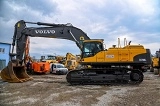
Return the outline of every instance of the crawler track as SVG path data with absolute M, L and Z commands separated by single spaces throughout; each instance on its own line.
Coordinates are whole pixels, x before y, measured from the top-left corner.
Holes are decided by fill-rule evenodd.
M 70 83 L 72 85 L 100 85 L 117 84 L 138 84 L 142 82 L 143 80 L 143 74 L 140 70 L 136 70 L 125 68 L 89 68 L 91 69 L 87 68 L 89 69 L 74 70 L 69 72 L 66 77 L 68 83 Z

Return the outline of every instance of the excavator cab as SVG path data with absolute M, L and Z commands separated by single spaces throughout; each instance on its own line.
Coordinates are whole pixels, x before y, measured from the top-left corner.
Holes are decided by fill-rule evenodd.
M 99 40 L 85 40 L 83 43 L 82 54 L 82 58 L 92 57 L 93 56 L 97 53 L 103 50 L 104 50 L 103 44 L 103 40 L 101 39 L 97 39 Z

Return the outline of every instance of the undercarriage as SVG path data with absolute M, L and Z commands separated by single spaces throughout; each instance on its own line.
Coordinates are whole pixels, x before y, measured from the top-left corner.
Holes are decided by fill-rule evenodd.
M 73 70 L 68 73 L 66 77 L 68 83 L 70 83 L 72 85 L 90 85 L 102 85 L 115 84 L 119 84 L 123 83 L 128 84 L 138 84 L 142 82 L 143 80 L 143 75 L 142 71 L 141 71 L 137 69 L 126 68 L 118 67 L 114 67 L 110 68 L 90 68 L 77 70 Z

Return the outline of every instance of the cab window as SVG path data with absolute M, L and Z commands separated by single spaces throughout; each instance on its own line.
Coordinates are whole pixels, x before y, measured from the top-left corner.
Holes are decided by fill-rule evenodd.
M 103 47 L 102 43 L 98 42 L 86 42 L 83 44 L 82 55 L 83 59 L 85 57 L 89 57 L 93 56 L 100 51 L 104 50 L 103 49 Z

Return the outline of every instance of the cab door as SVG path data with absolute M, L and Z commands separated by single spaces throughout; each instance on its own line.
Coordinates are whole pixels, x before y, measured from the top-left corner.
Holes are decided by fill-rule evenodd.
M 105 60 L 105 51 L 101 51 L 97 53 L 96 56 L 96 62 L 104 62 Z
M 124 61 L 130 61 L 130 57 L 129 59 L 130 54 L 129 49 L 125 49 L 121 48 L 123 49 L 119 49 L 119 55 L 118 53 L 119 57 L 119 61 L 123 62 Z

